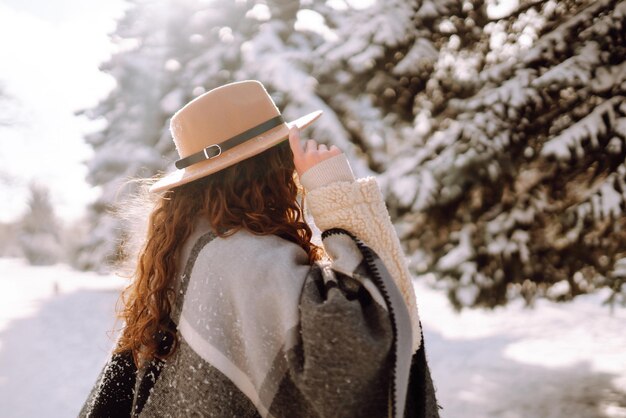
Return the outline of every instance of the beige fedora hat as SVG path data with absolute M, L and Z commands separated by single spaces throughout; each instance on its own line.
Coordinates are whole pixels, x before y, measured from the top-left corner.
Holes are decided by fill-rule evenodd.
M 255 156 L 288 138 L 290 128 L 296 126 L 301 129 L 307 127 L 321 115 L 321 111 L 314 111 L 291 122 L 285 122 L 278 109 L 262 84 L 254 79 L 224 85 L 209 91 L 191 101 L 173 115 L 170 122 L 170 130 L 180 158 L 175 164 L 177 170 L 167 175 L 150 186 L 150 192 L 158 192 L 182 185 L 214 173 L 245 159 Z

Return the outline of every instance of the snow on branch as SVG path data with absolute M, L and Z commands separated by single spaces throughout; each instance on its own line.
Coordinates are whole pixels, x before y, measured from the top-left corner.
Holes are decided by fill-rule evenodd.
M 624 96 L 617 96 L 599 105 L 588 115 L 567 128 L 558 135 L 545 143 L 540 152 L 543 157 L 553 157 L 559 160 L 570 160 L 574 151 L 577 158 L 582 158 L 585 154 L 583 143 L 588 140 L 592 149 L 595 149 L 599 147 L 598 137 L 607 134 L 607 132 L 615 127 L 619 118 L 614 107 L 624 102 Z
M 495 1 L 487 1 L 487 16 L 491 22 L 503 19 L 510 19 L 523 13 L 529 9 L 538 6 L 550 0 L 536 0 L 533 2 L 527 3 L 520 6 L 519 4 L 519 0 L 507 1 Z
M 458 111 L 474 111 L 484 107 L 488 107 L 500 103 L 519 109 L 530 102 L 541 103 L 542 99 L 541 96 L 534 88 L 530 87 L 532 80 L 535 75 L 535 71 L 531 69 L 521 69 L 516 71 L 515 76 L 512 78 L 503 82 L 500 86 L 493 88 L 493 86 L 487 86 L 475 96 L 467 100 L 455 99 L 451 99 L 449 107 Z
M 395 47 L 407 41 L 407 34 L 413 27 L 412 19 L 414 6 L 412 1 L 398 0 L 377 1 L 373 6 L 366 9 L 353 11 L 342 16 L 345 21 L 336 33 L 336 41 L 323 44 L 316 52 L 327 65 L 347 62 L 353 72 L 357 74 L 371 69 L 375 62 L 384 55 L 387 47 Z
M 553 85 L 568 86 L 577 86 L 586 85 L 594 76 L 594 70 L 600 63 L 600 48 L 597 42 L 593 41 L 584 45 L 579 54 L 573 56 L 559 64 L 551 68 L 539 77 L 532 81 L 531 86 L 538 88 L 545 88 Z
M 520 259 L 524 262 L 528 262 L 530 257 L 530 251 L 528 247 L 530 237 L 527 230 L 521 227 L 529 227 L 535 220 L 536 210 L 532 205 L 525 208 L 515 207 L 509 212 L 502 212 L 495 218 L 487 222 L 485 230 L 485 241 L 487 244 L 487 253 L 493 255 L 502 255 L 507 258 L 514 254 L 519 254 Z
M 591 216 L 595 220 L 616 219 L 623 215 L 624 211 L 622 207 L 626 202 L 626 165 L 622 164 L 617 170 L 606 177 L 602 182 L 588 190 L 586 194 L 586 198 L 580 203 L 568 209 L 568 211 L 575 211 L 579 220 L 584 220 Z
M 396 65 L 392 71 L 394 75 L 414 74 L 417 69 L 433 65 L 438 59 L 439 53 L 430 40 L 422 38 L 418 38 L 402 60 Z
M 475 255 L 475 248 L 472 246 L 471 237 L 475 229 L 474 225 L 469 224 L 465 224 L 461 230 L 455 233 L 458 240 L 458 245 L 450 250 L 437 261 L 436 268 L 441 271 L 448 271 L 457 269 L 464 263 L 472 259 Z
M 594 79 L 590 83 L 592 91 L 596 93 L 603 93 L 611 90 L 612 88 L 617 86 L 619 90 L 626 91 L 626 60 L 620 64 L 608 67 L 601 67 L 597 69 Z
M 440 201 L 440 194 L 451 197 L 460 191 L 456 185 L 458 179 L 449 177 L 463 175 L 457 167 L 460 162 L 455 145 L 461 133 L 461 124 L 455 123 L 445 130 L 435 132 L 429 139 L 424 146 L 412 155 L 408 155 L 398 159 L 383 175 L 383 182 L 391 184 L 391 193 L 406 207 L 410 207 L 416 211 L 422 211 Z M 398 184 L 394 184 L 396 179 L 405 176 L 413 178 Z M 408 194 L 408 187 L 416 188 Z M 452 187 L 444 187 L 441 191 L 442 185 L 447 185 Z M 464 163 L 470 163 L 466 159 Z
M 580 32 L 585 28 L 597 20 L 597 16 L 601 15 L 602 11 L 613 7 L 614 0 L 598 0 L 559 26 L 556 29 L 542 37 L 535 43 L 534 47 L 528 50 L 526 54 L 522 56 L 521 63 L 526 64 L 539 60 L 553 60 L 555 51 L 565 49 L 565 40 L 570 39 L 577 39 Z
M 441 17 L 448 17 L 451 12 L 457 4 L 458 2 L 454 0 L 423 0 L 420 7 L 417 11 L 415 16 L 420 20 L 425 21 L 429 21 L 434 20 Z

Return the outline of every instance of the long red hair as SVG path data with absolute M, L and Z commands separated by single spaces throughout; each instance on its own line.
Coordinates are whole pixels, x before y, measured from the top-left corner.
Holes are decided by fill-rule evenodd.
M 297 200 L 298 186 L 296 182 L 292 153 L 286 141 L 254 157 L 243 161 L 216 173 L 175 188 L 158 198 L 150 215 L 146 236 L 134 267 L 131 284 L 122 292 L 119 316 L 125 323 L 116 349 L 118 353 L 131 351 L 136 365 L 153 358 L 167 358 L 175 352 L 177 345 L 175 331 L 169 326 L 174 294 L 175 279 L 181 267 L 178 262 L 182 245 L 191 233 L 197 216 L 204 216 L 218 236 L 228 236 L 241 229 L 260 235 L 274 234 L 297 244 L 307 252 L 311 261 L 320 259 L 324 253 L 321 248 L 311 243 L 312 231 L 304 220 L 302 208 Z M 166 337 L 173 342 L 166 351 L 160 350 L 158 340 Z

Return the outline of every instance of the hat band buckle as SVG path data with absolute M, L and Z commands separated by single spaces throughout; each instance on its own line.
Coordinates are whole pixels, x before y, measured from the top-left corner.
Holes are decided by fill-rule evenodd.
M 206 160 L 217 157 L 222 154 L 222 150 L 219 144 L 213 144 L 203 149 L 203 152 Z M 207 150 L 208 150 L 213 147 L 217 147 L 218 152 L 216 153 L 218 154 L 210 155 L 208 154 Z
M 176 161 L 175 164 L 176 168 L 181 169 L 185 168 L 191 165 L 217 157 L 226 151 L 274 128 L 285 123 L 283 118 L 280 114 L 224 141 L 219 144 L 213 144 L 196 153 Z M 218 153 L 215 155 L 210 155 L 208 150 L 213 147 L 217 147 Z

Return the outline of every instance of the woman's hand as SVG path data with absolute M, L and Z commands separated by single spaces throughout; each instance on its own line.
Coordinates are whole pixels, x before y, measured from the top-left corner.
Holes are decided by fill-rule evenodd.
M 339 154 L 342 152 L 339 148 L 333 145 L 329 148 L 323 144 L 318 144 L 315 140 L 311 139 L 307 140 L 305 144 L 301 144 L 300 137 L 300 132 L 298 128 L 294 126 L 289 130 L 289 143 L 294 156 L 294 162 L 296 170 L 299 176 L 301 176 L 309 169 L 315 165 L 323 161 Z

